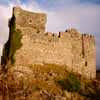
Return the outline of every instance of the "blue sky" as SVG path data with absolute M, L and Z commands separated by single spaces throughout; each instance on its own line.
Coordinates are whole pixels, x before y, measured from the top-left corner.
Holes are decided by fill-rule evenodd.
M 11 16 L 12 15 L 11 12 L 13 6 L 20 6 L 24 9 L 32 11 L 37 11 L 42 12 L 40 11 L 47 13 L 48 16 L 47 31 L 51 31 L 55 32 L 62 31 L 66 30 L 68 28 L 73 27 L 77 29 L 81 32 L 83 33 L 88 32 L 86 33 L 94 34 L 96 38 L 96 42 L 97 58 L 97 66 L 99 66 L 100 66 L 100 60 L 99 62 L 100 56 L 100 0 L 0 0 L 0 35 L 0 44 L 4 44 L 7 40 L 8 38 L 9 30 L 7 26 L 8 26 L 8 20 Z
M 31 1 L 36 1 L 39 5 L 43 7 L 49 6 L 50 8 L 55 7 L 53 6 L 60 4 L 58 5 L 62 5 L 62 4 L 67 6 L 67 4 L 76 3 L 74 2 L 78 3 L 82 3 L 80 4 L 87 3 L 95 4 L 99 5 L 100 4 L 100 0 L 0 0 L 0 4 L 5 5 L 7 5 L 12 2 L 19 2 L 20 1 L 22 3 L 27 3 Z M 45 5 L 46 6 L 44 6 L 44 5 Z

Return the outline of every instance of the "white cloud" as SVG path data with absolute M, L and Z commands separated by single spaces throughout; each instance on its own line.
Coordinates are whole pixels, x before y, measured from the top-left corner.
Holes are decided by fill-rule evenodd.
M 2 52 L 3 46 L 4 45 L 0 44 L 0 56 L 1 54 L 2 56 Z M 1 56 L 0 57 L 0 65 L 1 63 Z
M 8 20 L 11 14 L 9 8 L 6 6 L 4 6 L 0 5 L 0 42 L 2 43 L 6 42 L 4 41 L 7 40 L 8 36 L 8 30 L 9 32 L 8 25 Z
M 48 20 L 49 18 L 48 22 L 49 20 L 48 25 L 48 30 L 56 31 L 60 29 L 56 29 L 55 30 L 55 25 L 59 28 L 59 27 L 63 30 L 69 27 L 75 27 L 79 29 L 80 31 L 84 32 L 95 33 L 100 32 L 99 25 L 100 27 L 100 16 L 99 9 L 100 11 L 100 6 L 89 5 L 85 6 L 86 5 L 81 5 L 75 4 L 77 5 L 73 5 L 72 7 L 67 6 L 69 7 L 66 7 L 53 11 L 53 15 L 52 13 L 50 14 L 49 12 Z M 49 23 L 53 23 L 50 28 Z

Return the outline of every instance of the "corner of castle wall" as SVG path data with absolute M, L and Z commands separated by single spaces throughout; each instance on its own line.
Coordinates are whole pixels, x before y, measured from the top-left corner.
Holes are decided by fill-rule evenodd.
M 82 34 L 82 39 L 86 44 L 87 40 L 88 42 L 91 41 L 90 43 L 94 43 L 95 45 L 95 36 L 90 34 Z

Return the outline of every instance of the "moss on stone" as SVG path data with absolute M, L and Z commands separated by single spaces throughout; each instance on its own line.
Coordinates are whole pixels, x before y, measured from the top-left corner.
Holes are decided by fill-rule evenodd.
M 11 23 L 11 35 L 12 33 L 11 41 L 11 45 L 10 49 L 9 58 L 11 59 L 11 63 L 14 64 L 15 62 L 15 54 L 17 50 L 21 48 L 22 44 L 21 41 L 22 35 L 20 30 L 18 29 L 16 29 L 15 18 Z
M 21 36 L 21 31 L 17 30 L 15 31 L 14 32 L 14 33 L 12 37 L 12 44 L 10 52 L 10 55 L 9 55 L 11 59 L 11 63 L 14 64 L 15 62 L 15 54 L 17 50 L 21 48 L 22 44 L 21 42 L 22 34 Z
M 9 22 L 9 26 L 10 30 L 9 34 L 9 38 L 7 42 L 4 47 L 2 61 L 1 60 L 3 66 L 4 64 L 4 66 L 9 62 L 7 61 L 11 61 L 11 64 L 14 64 L 15 62 L 15 54 L 17 50 L 21 48 L 22 44 L 21 41 L 22 35 L 20 30 L 18 29 L 16 29 L 16 25 L 15 22 L 16 20 L 14 14 L 13 16 Z

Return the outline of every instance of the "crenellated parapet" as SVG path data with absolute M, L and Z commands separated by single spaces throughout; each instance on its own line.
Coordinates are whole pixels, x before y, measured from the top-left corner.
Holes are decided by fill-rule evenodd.
M 94 35 L 90 34 L 82 34 L 82 37 L 88 39 L 95 39 Z
M 85 46 L 88 42 L 90 46 L 91 43 L 92 45 L 93 43 L 95 48 L 95 39 L 94 35 L 88 34 L 82 34 L 82 40 L 84 43 Z

